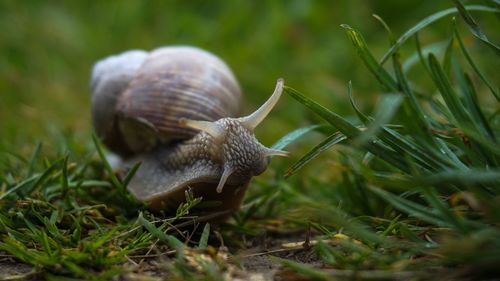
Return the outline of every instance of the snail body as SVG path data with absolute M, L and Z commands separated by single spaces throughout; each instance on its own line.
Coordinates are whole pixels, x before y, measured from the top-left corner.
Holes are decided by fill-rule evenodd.
M 128 186 L 129 191 L 138 199 L 147 203 L 155 211 L 174 209 L 184 201 L 185 190 L 190 187 L 196 197 L 202 197 L 204 202 L 213 202 L 206 209 L 210 211 L 236 210 L 241 202 L 250 179 L 264 171 L 273 155 L 285 156 L 286 152 L 271 149 L 259 144 L 252 131 L 263 120 L 278 101 L 283 87 L 283 81 L 279 80 L 271 98 L 256 111 L 248 116 L 238 118 L 242 95 L 239 85 L 231 71 L 223 61 L 207 51 L 192 47 L 164 47 L 148 53 L 143 51 L 130 51 L 105 59 L 95 64 L 92 75 L 92 111 L 93 123 L 97 134 L 109 149 L 123 157 L 125 166 L 130 166 L 138 162 L 143 162 Z

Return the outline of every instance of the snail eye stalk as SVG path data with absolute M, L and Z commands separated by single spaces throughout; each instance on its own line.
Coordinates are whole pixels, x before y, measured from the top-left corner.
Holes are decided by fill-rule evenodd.
M 213 137 L 219 140 L 224 138 L 225 132 L 223 128 L 219 125 L 214 122 L 206 121 L 188 120 L 190 119 L 181 118 L 178 123 L 182 125 L 182 126 L 198 130 L 203 131 L 207 133 Z
M 284 85 L 284 79 L 280 78 L 278 80 L 274 91 L 270 98 L 259 108 L 251 114 L 245 117 L 240 117 L 240 122 L 247 128 L 252 131 L 261 123 L 274 107 L 277 103 L 282 93 Z

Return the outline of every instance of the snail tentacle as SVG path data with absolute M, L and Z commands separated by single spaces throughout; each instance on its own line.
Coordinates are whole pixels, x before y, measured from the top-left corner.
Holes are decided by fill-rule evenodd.
M 281 96 L 283 90 L 284 84 L 284 79 L 280 78 L 278 80 L 274 91 L 270 98 L 259 108 L 251 114 L 245 117 L 240 118 L 240 122 L 250 130 L 253 131 L 266 117 L 278 102 Z
M 179 123 L 183 126 L 194 129 L 206 132 L 207 133 L 217 140 L 221 140 L 224 137 L 225 133 L 224 129 L 221 126 L 214 122 L 206 121 L 191 120 L 183 118 L 179 120 Z

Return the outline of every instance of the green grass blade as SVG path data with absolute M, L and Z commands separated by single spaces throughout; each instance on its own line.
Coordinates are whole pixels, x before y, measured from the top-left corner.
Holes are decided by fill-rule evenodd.
M 64 236 L 56 225 L 54 221 L 52 221 L 45 217 L 41 217 L 43 218 L 38 218 L 43 222 L 45 227 L 52 237 L 60 241 L 65 241 L 66 239 L 66 237 Z M 52 212 L 55 213 L 57 213 L 57 211 Z
M 425 169 L 432 170 L 437 170 L 449 166 L 450 160 L 442 158 L 441 155 L 428 150 L 424 150 L 420 145 L 411 142 L 406 138 L 395 131 L 388 128 L 389 127 L 384 127 L 382 132 L 378 137 L 382 139 L 386 144 L 396 151 L 402 153 L 410 155 L 420 163 Z M 414 118 L 405 118 L 407 128 L 415 128 L 412 130 L 422 136 L 441 150 L 445 150 L 444 144 L 442 144 L 435 140 L 429 128 L 430 126 L 425 120 L 429 119 L 425 115 L 423 110 L 419 104 L 416 98 L 410 90 L 408 86 L 403 87 L 409 96 L 410 104 L 404 102 L 405 110 L 411 112 L 408 115 Z M 361 112 L 354 101 L 352 91 L 352 86 L 349 81 L 348 89 L 348 93 L 351 104 L 360 119 L 363 123 L 368 124 L 371 119 L 369 118 Z M 402 73 L 395 57 L 395 69 L 399 69 L 397 76 L 401 76 Z M 463 166 L 463 163 L 452 157 L 454 163 L 459 167 Z M 407 84 L 406 79 L 403 78 L 402 84 Z
M 371 15 L 378 21 L 379 21 L 384 28 L 388 34 L 389 38 L 388 37 L 390 45 L 394 45 L 395 43 L 395 39 L 394 35 L 391 30 L 389 26 L 387 24 L 379 15 L 375 14 Z
M 449 76 L 451 75 L 450 70 L 451 72 L 451 65 L 452 57 L 454 57 L 454 37 L 451 37 L 449 41 L 448 42 L 444 55 L 442 64 L 443 66 L 443 70 L 446 75 Z
M 490 185 L 500 192 L 500 170 L 486 170 L 473 169 L 469 170 L 450 170 L 437 173 L 434 173 L 430 175 L 422 175 L 415 179 L 420 183 L 429 185 L 438 186 L 445 184 L 454 184 L 464 186 L 473 186 L 482 184 L 486 184 Z
M 38 265 L 50 265 L 44 255 L 40 255 L 38 251 L 29 251 L 25 245 L 19 241 L 11 237 L 5 237 L 1 243 L 0 241 L 0 249 L 13 255 L 17 258 L 29 264 Z
M 31 185 L 39 179 L 40 178 L 39 174 L 25 180 L 13 187 L 9 189 L 4 193 L 0 195 L 0 200 L 2 200 L 4 199 L 11 194 L 24 189 Z
M 448 108 L 455 119 L 457 125 L 464 124 L 468 126 L 472 123 L 469 114 L 465 111 L 464 107 L 455 91 L 453 89 L 449 80 L 446 76 L 444 72 L 439 63 L 433 54 L 430 54 L 428 58 L 429 64 L 433 79 L 443 98 Z
M 52 249 L 50 245 L 49 239 L 46 232 L 44 231 L 40 231 L 39 234 L 39 241 L 42 246 L 44 251 L 49 257 L 53 255 Z
M 367 126 L 372 119 L 365 115 L 358 107 L 354 100 L 352 87 L 352 83 L 350 80 L 348 83 L 348 92 L 349 100 L 359 119 Z
M 21 194 L 24 196 L 26 196 L 34 191 L 40 186 L 41 186 L 44 181 L 57 169 L 63 160 L 64 159 L 59 159 L 49 166 L 40 176 L 36 182 L 25 190 L 20 190 Z
M 464 135 L 477 142 L 483 146 L 487 149 L 489 153 L 493 153 L 497 156 L 500 156 L 500 147 L 497 143 L 492 141 L 488 138 L 485 137 L 481 134 L 476 131 L 478 130 L 473 130 L 467 127 L 464 127 L 460 129 L 463 131 Z
M 299 274 L 305 277 L 305 280 L 312 280 L 321 281 L 336 280 L 333 278 L 326 273 L 312 266 L 290 260 L 280 258 L 276 257 L 271 257 L 280 263 L 284 267 L 294 271 Z
M 210 233 L 210 224 L 208 223 L 206 223 L 203 230 L 202 234 L 199 241 L 198 246 L 199 249 L 203 249 L 207 248 L 209 235 Z
M 472 149 L 467 150 L 470 159 L 478 158 L 470 154 L 477 152 L 482 158 L 481 162 L 486 162 L 489 166 L 498 167 L 499 165 L 498 159 L 483 145 L 483 141 L 476 141 L 479 138 L 496 143 L 496 137 L 488 122 L 482 112 L 477 99 L 477 95 L 471 80 L 467 74 L 463 72 L 456 58 L 453 61 L 453 70 L 455 79 L 458 81 L 463 98 L 463 103 L 469 113 L 475 128 L 477 132 L 471 135 L 474 142 L 470 142 Z
M 399 59 L 400 56 L 397 48 L 392 55 L 393 67 L 398 88 L 402 92 L 408 97 L 403 106 L 402 114 L 404 114 L 408 117 L 404 119 L 404 124 L 408 129 L 413 131 L 421 137 L 426 143 L 431 145 L 438 149 L 441 149 L 439 143 L 436 142 L 430 131 L 431 126 L 429 120 L 417 99 L 411 88 Z M 380 18 L 378 18 L 388 33 L 391 45 L 395 44 L 392 32 L 385 22 Z M 420 49 L 418 53 L 420 56 Z
M 374 139 L 385 124 L 390 122 L 398 110 L 403 99 L 403 95 L 391 94 L 382 96 L 382 100 L 377 107 L 374 119 L 364 132 L 354 139 L 353 142 L 354 145 L 362 146 L 368 142 Z
M 431 15 L 425 18 L 415 25 L 409 29 L 401 36 L 397 39 L 395 44 L 383 55 L 380 61 L 380 65 L 383 65 L 387 60 L 396 50 L 400 48 L 403 43 L 404 43 L 411 37 L 418 32 L 434 22 L 453 13 L 457 13 L 459 11 L 455 8 L 450 8 Z M 464 8 L 469 11 L 480 11 L 489 12 L 500 13 L 500 9 L 497 9 L 485 6 L 479 5 L 468 5 Z
M 31 177 L 33 174 L 34 169 L 36 164 L 40 157 L 40 153 L 42 145 L 42 143 L 40 142 L 38 142 L 30 159 L 28 163 L 27 177 Z
M 425 187 L 420 190 L 424 196 L 426 200 L 440 215 L 443 221 L 446 221 L 450 225 L 454 227 L 457 231 L 463 234 L 469 233 L 472 229 L 465 227 L 461 220 L 454 215 L 450 210 L 446 204 L 440 199 L 435 189 L 433 188 Z
M 272 145 L 272 149 L 282 150 L 283 149 L 292 143 L 298 140 L 307 134 L 313 131 L 328 127 L 327 125 L 313 125 L 311 126 L 305 127 L 297 129 L 287 134 L 280 139 Z
M 416 51 L 405 60 L 402 65 L 403 72 L 406 74 L 415 66 L 416 66 L 418 62 L 422 62 L 424 57 L 427 57 L 429 53 L 433 53 L 438 55 L 442 54 L 443 50 L 445 50 L 447 43 L 444 41 L 431 44 L 422 47 L 418 38 L 418 33 L 416 33 L 415 36 Z M 427 63 L 423 63 L 422 66 L 429 72 L 427 65 Z
M 500 56 L 500 48 L 488 39 L 485 33 L 484 33 L 476 22 L 468 11 L 464 6 L 459 0 L 452 0 L 457 8 L 459 12 L 460 15 L 465 22 L 468 26 L 474 36 L 491 48 L 497 55 L 498 56 Z
M 413 103 L 417 103 L 416 99 L 413 95 L 406 77 L 403 71 L 402 65 L 399 60 L 400 55 L 397 49 L 392 56 L 393 60 L 393 66 L 396 78 L 398 85 L 398 89 L 399 89 L 411 98 Z M 375 16 L 375 17 L 382 25 L 388 34 L 390 44 L 393 45 L 395 44 L 395 38 L 391 30 L 382 18 Z
M 447 222 L 443 220 L 433 212 L 426 207 L 403 198 L 395 195 L 380 188 L 373 186 L 368 186 L 369 189 L 376 194 L 382 199 L 386 201 L 392 205 L 397 209 L 411 216 L 419 218 L 431 224 L 445 226 L 450 226 Z
M 368 132 L 370 135 L 364 138 L 372 139 L 376 136 L 372 133 L 376 133 L 380 129 L 383 131 L 377 135 L 387 145 L 396 151 L 401 153 L 410 155 L 417 160 L 428 169 L 432 167 L 428 165 L 433 164 L 433 169 L 438 169 L 445 166 L 442 162 L 432 158 L 432 154 L 422 149 L 416 144 L 412 143 L 395 131 L 386 126 L 381 126 L 384 124 L 394 115 L 403 98 L 399 95 L 387 95 L 385 100 L 386 104 L 378 108 L 376 118 L 379 124 L 372 124 L 362 135 Z M 348 91 L 351 104 L 360 119 L 363 123 L 368 124 L 372 119 L 363 114 L 359 109 L 355 103 L 352 94 L 352 85 L 349 83 Z M 380 115 L 386 115 L 381 120 Z M 376 130 L 371 133 L 370 130 Z
M 339 130 L 348 137 L 353 138 L 359 135 L 360 130 L 339 115 L 331 111 L 319 104 L 306 97 L 300 93 L 296 90 L 285 85 L 284 91 L 311 110 L 326 121 Z
M 95 135 L 93 133 L 92 137 L 94 144 L 100 158 L 103 163 L 106 170 L 109 175 L 110 178 L 115 187 L 119 189 L 125 193 L 125 189 L 116 176 L 112 168 L 107 160 L 99 141 Z
M 379 64 L 371 53 L 368 49 L 365 41 L 363 37 L 355 30 L 348 25 L 342 23 L 341 27 L 345 29 L 349 38 L 355 47 L 358 54 L 366 66 L 372 73 L 377 79 L 386 91 L 393 92 L 397 92 L 398 90 L 397 85 L 393 77 Z
M 361 131 L 356 127 L 337 114 L 329 110 L 308 98 L 292 88 L 285 86 L 285 92 L 291 95 L 295 99 L 307 107 L 340 131 L 347 137 L 353 139 L 359 135 Z M 393 165 L 403 171 L 409 172 L 408 166 L 406 164 L 399 155 L 379 141 L 374 140 L 374 141 L 367 143 L 367 149 L 373 154 Z
M 478 128 L 484 136 L 489 138 L 494 142 L 496 142 L 496 138 L 494 133 L 489 123 L 483 113 L 477 99 L 477 94 L 472 81 L 470 77 L 460 69 L 457 61 L 454 68 L 455 75 L 460 85 L 464 98 L 464 104 L 466 105 L 468 112 L 470 112 L 471 117 Z
M 451 167 L 456 167 L 467 168 L 460 160 L 454 158 L 455 161 L 450 161 L 450 159 L 440 156 L 440 154 L 433 153 L 424 147 L 418 144 L 413 142 L 409 139 L 399 133 L 398 132 L 387 127 L 384 127 L 384 132 L 380 135 L 381 139 L 387 143 L 390 147 L 399 152 L 410 156 L 419 163 L 422 167 L 427 167 L 431 171 L 437 171 Z M 446 147 L 445 144 L 441 144 L 441 147 Z
M 122 183 L 124 188 L 126 188 L 133 177 L 139 168 L 141 166 L 142 162 L 136 162 L 133 167 L 128 171 Z
M 63 198 L 67 199 L 66 198 L 69 190 L 68 170 L 68 168 L 67 170 L 69 154 L 68 156 L 67 154 L 64 158 L 62 165 L 61 181 L 62 193 Z
M 497 91 L 491 83 L 479 69 L 472 58 L 467 50 L 458 30 L 455 20 L 453 20 L 453 29 L 455 37 L 457 40 L 459 44 L 461 50 L 467 61 L 479 77 L 486 85 L 489 89 L 490 91 L 496 99 L 496 100 L 500 102 L 500 97 Z
M 161 241 L 164 242 L 173 249 L 177 250 L 179 254 L 183 251 L 181 250 L 184 248 L 184 244 L 176 238 L 173 236 L 169 235 L 165 233 L 159 229 L 152 223 L 146 219 L 144 218 L 142 213 L 140 213 L 138 219 L 139 223 L 141 223 L 153 236 L 157 238 Z
M 285 179 L 291 176 L 308 163 L 314 159 L 318 156 L 323 152 L 327 150 L 334 145 L 343 141 L 348 138 L 346 137 L 342 133 L 338 132 L 333 134 L 327 138 L 319 144 L 312 149 L 288 169 L 285 175 Z

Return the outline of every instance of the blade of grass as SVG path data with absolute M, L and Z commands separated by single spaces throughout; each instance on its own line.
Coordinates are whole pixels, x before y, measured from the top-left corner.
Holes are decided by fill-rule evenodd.
M 407 154 L 412 156 L 416 160 L 426 169 L 435 170 L 449 166 L 449 159 L 443 159 L 440 154 L 433 153 L 425 149 L 419 145 L 410 141 L 395 131 L 386 126 L 384 126 L 378 137 L 386 144 L 396 151 L 403 155 Z M 348 93 L 352 107 L 354 108 L 356 113 L 363 123 L 367 124 L 371 119 L 362 113 L 357 106 L 354 100 L 352 92 L 352 86 L 349 82 L 348 89 Z M 438 144 L 437 146 L 443 149 L 444 144 Z M 434 138 L 430 133 L 426 134 L 430 138 Z M 458 166 L 464 166 L 459 160 Z M 422 112 L 421 108 L 419 112 Z
M 123 183 L 123 185 L 125 189 L 128 185 L 130 181 L 133 177 L 139 168 L 141 166 L 142 162 L 136 162 L 133 167 L 128 171 L 124 179 L 122 185 Z
M 427 45 L 422 48 L 420 44 L 419 40 L 417 40 L 418 36 L 418 32 L 415 35 L 416 46 L 417 50 L 404 61 L 402 65 L 403 72 L 406 74 L 411 70 L 413 66 L 417 65 L 418 62 L 421 61 L 420 57 L 426 57 L 430 52 L 440 55 L 446 47 L 446 42 L 444 41 L 439 42 Z M 426 63 L 421 65 L 428 70 Z
M 69 155 L 66 155 L 64 158 L 62 166 L 61 180 L 62 194 L 63 198 L 67 199 L 67 194 L 69 190 L 68 176 L 68 172 L 67 168 Z
M 359 108 L 354 100 L 353 94 L 352 83 L 350 80 L 348 83 L 348 92 L 349 100 L 359 119 L 367 126 L 372 119 L 365 115 Z
M 402 113 L 407 115 L 407 118 L 403 118 L 407 128 L 415 132 L 426 142 L 425 145 L 430 144 L 437 149 L 443 150 L 435 139 L 430 130 L 431 124 L 430 126 L 429 118 L 425 113 L 418 101 L 411 88 L 406 77 L 399 59 L 400 56 L 397 48 L 392 55 L 393 67 L 399 91 L 403 92 L 408 98 L 403 104 L 403 109 Z M 396 43 L 392 32 L 388 26 L 382 18 L 375 16 L 376 19 L 381 23 L 388 33 L 389 38 L 389 42 L 392 46 Z M 429 153 L 432 154 L 432 149 Z
M 403 198 L 395 195 L 380 188 L 370 185 L 369 184 L 368 188 L 382 199 L 386 201 L 399 210 L 411 216 L 419 218 L 429 223 L 436 225 L 445 226 L 450 226 L 447 222 L 443 220 L 433 212 L 426 207 Z
M 271 260 L 275 260 L 280 263 L 286 268 L 288 268 L 303 276 L 304 276 L 309 280 L 333 280 L 328 274 L 314 267 L 297 262 L 272 256 Z M 299 278 L 292 278 L 295 279 L 301 279 Z
M 39 188 L 56 170 L 61 163 L 63 159 L 60 159 L 55 162 L 48 167 L 38 178 L 36 182 L 31 185 L 27 185 L 26 188 L 20 188 L 17 193 L 18 194 L 23 198 L 27 197 L 29 195 Z
M 198 246 L 199 249 L 203 249 L 207 248 L 209 235 L 210 233 L 210 224 L 208 223 L 206 223 L 203 230 L 202 234 L 199 241 Z
M 430 170 L 437 171 L 445 169 L 449 167 L 456 167 L 466 169 L 467 167 L 456 157 L 452 162 L 449 158 L 439 157 L 439 154 L 433 153 L 424 147 L 412 141 L 394 130 L 384 126 L 383 132 L 380 136 L 390 147 L 399 152 L 410 155 L 413 159 L 417 161 L 424 167 L 429 167 Z M 451 151 L 443 153 L 446 154 L 455 155 Z M 439 147 L 446 147 L 445 143 L 441 143 Z
M 329 223 L 333 225 L 338 229 L 344 229 L 354 234 L 358 238 L 369 244 L 375 245 L 376 244 L 386 244 L 390 245 L 392 243 L 390 240 L 386 240 L 382 237 L 367 227 L 367 225 L 354 219 L 341 209 L 333 205 L 317 203 L 318 201 L 296 190 L 287 184 L 282 184 L 283 191 L 297 199 L 297 202 L 304 206 L 309 206 L 318 211 L 320 216 L 327 218 Z
M 457 125 L 461 124 L 465 124 L 469 127 L 472 123 L 469 115 L 464 109 L 464 107 L 456 93 L 453 89 L 449 80 L 440 65 L 435 56 L 431 53 L 428 58 L 429 64 L 433 79 L 441 94 L 448 108 L 455 119 Z
M 455 77 L 459 85 L 464 98 L 464 103 L 468 110 L 470 114 L 472 119 L 478 128 L 484 136 L 489 138 L 493 141 L 496 141 L 496 138 L 491 127 L 485 117 L 479 105 L 477 98 L 477 94 L 475 90 L 474 86 L 470 78 L 467 73 L 463 72 L 456 58 L 453 67 Z
M 455 37 L 457 40 L 459 44 L 461 50 L 467 61 L 482 81 L 484 82 L 498 102 L 500 101 L 500 97 L 498 93 L 490 82 L 479 69 L 465 47 L 465 45 L 461 37 L 457 27 L 455 18 L 453 18 L 453 30 Z
M 441 53 L 446 45 L 446 42 L 442 42 L 440 43 L 444 46 L 440 48 L 442 49 L 438 49 L 439 51 L 435 50 L 438 52 L 429 51 L 424 54 L 424 50 L 422 49 L 419 37 L 419 33 L 417 31 L 414 36 L 415 40 L 416 50 L 420 63 L 424 68 L 428 74 L 430 74 L 430 70 L 427 61 L 424 59 L 431 53 L 437 53 L 435 54 Z
M 283 149 L 292 143 L 298 140 L 310 132 L 328 127 L 327 125 L 313 125 L 311 126 L 305 127 L 297 129 L 287 134 L 273 144 L 271 148 L 279 150 Z
M 285 86 L 284 90 L 295 99 L 310 109 L 340 131 L 347 137 L 352 139 L 356 137 L 360 134 L 360 130 L 339 115 L 329 110 L 308 98 L 292 88 Z M 408 172 L 408 167 L 394 151 L 385 146 L 380 141 L 372 141 L 367 144 L 368 150 L 373 154 L 402 170 Z
M 436 21 L 451 14 L 459 12 L 456 8 L 450 8 L 431 15 L 425 18 L 421 21 L 409 29 L 401 36 L 397 39 L 395 44 L 383 55 L 380 61 L 380 65 L 383 65 L 387 60 L 398 48 L 412 36 L 424 28 Z M 469 11 L 480 11 L 487 12 L 500 13 L 500 9 L 493 8 L 485 6 L 479 5 L 468 5 L 463 8 Z
M 340 25 L 347 32 L 348 36 L 355 47 L 358 54 L 367 67 L 377 79 L 386 91 L 393 92 L 397 92 L 398 90 L 397 85 L 395 81 L 385 69 L 379 64 L 371 53 L 368 49 L 363 37 L 356 30 L 345 24 Z
M 453 62 L 453 71 L 456 82 L 457 81 L 463 97 L 463 103 L 470 115 L 472 121 L 477 131 L 473 138 L 475 140 L 478 136 L 482 136 L 482 138 L 487 139 L 493 142 L 496 142 L 496 138 L 489 124 L 483 114 L 478 103 L 476 93 L 472 82 L 467 74 L 463 72 L 457 59 L 454 55 Z M 472 149 L 466 150 L 470 159 L 474 159 L 479 158 L 472 155 L 476 153 L 479 154 L 482 159 L 480 161 L 492 167 L 498 167 L 499 165 L 497 158 L 480 142 L 476 141 L 469 142 Z
M 176 238 L 173 236 L 169 235 L 165 233 L 159 229 L 152 223 L 151 222 L 144 218 L 142 212 L 140 212 L 138 218 L 138 222 L 142 224 L 153 236 L 157 238 L 161 241 L 166 243 L 171 248 L 176 250 L 178 254 L 181 254 L 184 248 L 184 244 Z
M 391 94 L 382 96 L 382 100 L 378 105 L 376 111 L 374 119 L 364 132 L 357 137 L 353 141 L 353 145 L 358 146 L 362 146 L 371 140 L 375 139 L 378 133 L 382 128 L 386 124 L 390 122 L 398 110 L 403 99 L 403 96 L 395 94 Z
M 92 137 L 94 144 L 100 158 L 103 163 L 106 170 L 114 186 L 123 192 L 127 192 L 126 191 L 124 187 L 120 182 L 116 176 L 111 166 L 107 160 L 99 141 L 96 136 L 97 135 L 93 134 Z
M 469 233 L 472 229 L 465 226 L 462 220 L 454 215 L 446 205 L 439 197 L 435 189 L 431 187 L 421 187 L 421 192 L 424 196 L 426 200 L 440 215 L 443 221 L 445 221 L 451 226 L 455 228 L 455 230 L 465 235 Z
M 0 200 L 2 200 L 11 194 L 23 189 L 31 185 L 39 179 L 40 178 L 39 174 L 25 180 L 13 187 L 9 189 L 4 193 L 0 195 Z
M 334 145 L 339 143 L 347 139 L 342 133 L 336 132 L 324 140 L 319 144 L 312 149 L 303 156 L 294 164 L 288 169 L 285 175 L 285 179 L 291 176 L 308 163 L 314 159 L 318 156 L 323 152 L 327 150 Z
M 452 170 L 435 173 L 428 175 L 421 175 L 413 179 L 422 184 L 430 185 L 438 187 L 447 184 L 452 184 L 460 186 L 465 186 L 488 185 L 492 188 L 496 190 L 497 193 L 500 192 L 500 171 L 496 170 L 490 170 L 492 171 L 476 169 L 472 169 L 467 171 L 457 170 Z
M 345 135 L 350 138 L 353 138 L 359 135 L 360 130 L 339 115 L 331 111 L 319 104 L 306 97 L 300 93 L 296 90 L 287 86 L 284 87 L 285 92 L 292 96 L 295 99 L 310 109 L 326 121 L 339 130 Z
M 484 33 L 476 22 L 463 4 L 458 0 L 452 0 L 457 8 L 459 12 L 460 15 L 465 22 L 468 26 L 474 36 L 491 48 L 497 55 L 498 56 L 500 56 L 500 48 L 488 39 L 485 33 Z
M 448 42 L 443 58 L 443 63 L 442 61 L 443 68 L 442 66 L 444 73 L 448 76 L 450 76 L 451 66 L 451 61 L 453 56 L 454 58 L 454 37 L 451 37 Z
M 40 157 L 40 153 L 42 145 L 42 143 L 40 142 L 38 142 L 29 161 L 27 173 L 27 176 L 25 177 L 31 177 L 33 174 L 34 169 L 36 164 Z

